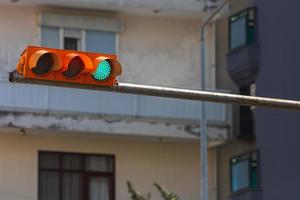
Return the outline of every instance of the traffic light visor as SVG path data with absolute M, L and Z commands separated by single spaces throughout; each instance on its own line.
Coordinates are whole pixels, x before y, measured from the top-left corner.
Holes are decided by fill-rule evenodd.
M 61 67 L 61 62 L 57 54 L 56 53 L 44 50 L 39 50 L 30 56 L 29 61 L 29 67 L 32 71 L 35 74 L 39 76 L 47 75 L 50 72 L 55 70 L 59 70 Z
M 69 53 L 71 54 L 67 54 L 63 61 L 63 65 L 62 74 L 67 78 L 76 78 L 83 72 L 85 72 L 92 71 L 93 67 L 93 64 L 91 60 L 88 56 L 81 54 Z

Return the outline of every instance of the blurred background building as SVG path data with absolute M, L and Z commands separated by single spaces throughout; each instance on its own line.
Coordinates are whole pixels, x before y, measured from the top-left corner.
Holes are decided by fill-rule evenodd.
M 160 197 L 152 186 L 152 182 L 159 182 L 185 199 L 195 200 L 200 198 L 199 122 L 201 117 L 201 104 L 197 102 L 162 98 L 32 85 L 12 84 L 7 82 L 7 73 L 14 69 L 20 55 L 27 45 L 38 45 L 50 47 L 117 54 L 124 71 L 118 81 L 193 89 L 200 89 L 200 26 L 205 19 L 221 1 L 187 0 L 183 1 L 135 0 L 42 0 L 8 0 L 0 2 L 0 72 L 1 76 L 0 121 L 0 198 L 8 200 L 30 199 L 43 200 L 104 200 L 129 199 L 125 181 L 130 180 L 143 192 L 151 192 L 153 200 Z M 228 92 L 252 95 L 297 99 L 298 66 L 299 30 L 295 26 L 298 15 L 299 2 L 284 4 L 278 0 L 230 0 L 225 8 L 216 16 L 205 30 L 206 68 L 207 90 Z M 298 114 L 290 111 L 278 111 L 260 108 L 209 103 L 206 110 L 208 123 L 209 200 L 219 200 L 300 199 L 296 188 L 299 182 L 298 171 L 300 164 L 297 158 L 298 146 Z
M 126 183 L 128 179 L 140 190 L 152 193 L 152 198 L 160 198 L 152 183 L 157 182 L 176 192 L 184 199 L 196 200 L 200 198 L 200 188 L 199 127 L 201 112 L 200 102 L 196 102 L 161 98 L 32 85 L 12 84 L 7 82 L 7 73 L 15 68 L 19 56 L 27 45 L 39 45 L 48 47 L 117 54 L 124 69 L 119 81 L 194 89 L 200 89 L 200 37 L 199 33 L 201 22 L 207 14 L 206 8 L 214 6 L 214 2 L 192 1 L 164 1 L 152 0 L 143 1 L 91 0 L 87 1 L 77 0 L 52 1 L 29 0 L 11 1 L 7 0 L 0 3 L 0 46 L 1 82 L 0 86 L 1 96 L 0 100 L 1 112 L 0 123 L 1 127 L 0 162 L 0 198 L 8 200 L 26 199 L 53 200 L 102 200 L 129 199 Z M 209 188 L 211 199 L 217 199 L 217 146 L 228 140 L 232 124 L 230 105 L 208 103 L 207 108 L 209 147 Z M 207 51 L 207 85 L 209 90 L 217 90 L 216 84 L 217 80 L 215 54 L 216 27 L 213 22 L 207 29 L 206 47 Z
M 257 0 L 253 8 L 247 6 L 242 9 L 238 8 L 237 12 L 229 17 L 229 52 L 227 56 L 228 72 L 239 88 L 240 93 L 271 97 L 283 98 L 299 100 L 298 84 L 299 80 L 298 75 L 299 57 L 297 53 L 299 49 L 299 27 L 294 25 L 300 16 L 298 11 L 300 4 L 297 0 L 286 4 L 278 0 Z M 262 108 L 252 108 L 240 107 L 240 130 L 236 136 L 249 142 L 240 142 L 234 145 L 229 144 L 222 147 L 221 154 L 234 150 L 237 154 L 230 158 L 231 199 L 238 200 L 249 200 L 294 199 L 300 199 L 300 194 L 296 186 L 299 182 L 299 159 L 294 159 L 300 150 L 297 141 L 299 141 L 299 113 L 295 111 L 274 110 Z M 228 162 L 224 156 L 224 162 Z M 251 152 L 251 148 L 256 150 Z

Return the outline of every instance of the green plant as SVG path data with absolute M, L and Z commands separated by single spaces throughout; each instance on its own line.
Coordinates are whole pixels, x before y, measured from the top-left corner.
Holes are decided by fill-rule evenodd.
M 154 186 L 157 188 L 161 195 L 164 200 L 180 200 L 179 198 L 175 193 L 167 191 L 165 188 L 157 183 L 154 183 Z
M 132 184 L 130 183 L 132 182 L 127 181 L 128 191 L 131 195 L 131 199 L 134 200 L 150 200 L 151 196 L 150 192 L 149 194 L 148 192 L 145 197 L 144 195 L 143 197 L 142 193 L 141 195 L 139 191 L 135 190 Z

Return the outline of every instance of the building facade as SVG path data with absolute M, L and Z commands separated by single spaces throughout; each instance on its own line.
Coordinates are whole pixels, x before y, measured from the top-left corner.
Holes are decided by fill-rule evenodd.
M 293 24 L 299 17 L 298 9 L 300 4 L 297 0 L 284 5 L 282 1 L 258 0 L 254 2 L 246 1 L 230 5 L 236 7 L 224 23 L 228 29 L 228 46 L 227 59 L 223 61 L 227 68 L 228 74 L 233 81 L 238 92 L 242 94 L 298 100 L 299 96 L 297 89 L 299 60 L 297 54 L 299 46 L 299 28 Z M 298 170 L 300 165 L 298 159 L 293 159 L 297 154 L 299 150 L 297 143 L 299 137 L 297 133 L 299 115 L 298 111 L 291 111 L 260 108 L 238 107 L 240 128 L 236 130 L 234 141 L 220 147 L 220 165 L 230 167 L 225 171 L 219 168 L 219 175 L 223 174 L 230 179 L 219 182 L 220 186 L 219 194 L 221 199 L 248 200 L 295 199 L 299 199 L 299 193 L 296 186 L 299 181 L 299 175 Z M 222 21 L 218 21 L 221 29 Z
M 103 200 L 130 199 L 125 182 L 130 181 L 143 192 L 152 192 L 152 199 L 158 199 L 159 195 L 153 186 L 154 181 L 177 193 L 182 199 L 200 199 L 199 123 L 201 114 L 201 104 L 197 102 L 151 97 L 90 91 L 42 86 L 7 83 L 7 73 L 15 68 L 20 55 L 27 45 L 33 45 L 117 54 L 124 69 L 119 81 L 194 89 L 200 89 L 199 27 L 207 13 L 203 12 L 204 2 L 167 2 L 163 4 L 159 1 L 59 1 L 32 1 L 14 1 L 0 3 L 0 64 L 1 80 L 0 89 L 1 93 L 0 104 L 1 109 L 0 126 L 1 137 L 0 154 L 0 198 L 8 200 L 59 200 L 78 199 Z M 218 171 L 217 167 L 218 151 L 216 147 L 226 142 L 231 136 L 232 124 L 231 105 L 208 103 L 207 111 L 209 146 L 208 155 L 210 199 L 218 199 Z M 216 67 L 216 26 L 214 22 L 207 28 L 206 47 L 208 53 L 206 58 L 207 84 L 209 90 L 217 90 L 218 77 Z

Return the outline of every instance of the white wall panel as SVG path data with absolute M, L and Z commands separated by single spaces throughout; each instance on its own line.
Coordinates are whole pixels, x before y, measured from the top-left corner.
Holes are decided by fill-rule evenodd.
M 0 84 L 0 108 L 8 110 L 24 110 L 72 112 L 105 114 L 114 115 L 124 115 L 154 118 L 163 118 L 190 119 L 199 120 L 201 115 L 199 102 L 195 102 L 161 98 L 130 95 L 81 90 L 30 85 L 15 85 L 11 84 L 6 81 L 7 73 L 15 68 L 19 56 L 23 49 L 29 44 L 39 44 L 41 33 L 36 20 L 38 11 L 34 8 L 7 7 L 3 6 L 0 13 L 0 23 L 2 27 L 0 34 L 0 41 L 1 45 L 0 52 L 0 69 L 1 75 L 4 79 Z M 162 85 L 184 88 L 199 88 L 199 72 L 198 27 L 200 22 L 196 20 L 172 19 L 125 16 L 126 28 L 119 36 L 120 49 L 119 47 L 120 60 L 123 65 L 123 73 L 120 79 L 126 82 Z M 218 121 L 222 121 L 226 119 L 226 106 L 219 104 L 213 104 L 209 103 L 207 114 L 209 120 Z M 52 33 L 48 39 L 57 40 L 57 34 Z M 13 22 L 16 26 L 10 26 Z M 6 21 L 9 17 L 10 22 Z
M 0 99 L 0 107 L 5 110 L 11 108 L 14 110 L 47 111 L 71 112 L 112 115 L 125 115 L 135 117 L 179 119 L 186 119 L 195 120 L 200 119 L 201 113 L 201 106 L 200 102 L 157 97 L 141 96 L 126 94 L 121 94 L 115 93 L 84 90 L 77 89 L 63 88 L 10 83 L 3 80 L 0 83 L 1 98 Z M 207 103 L 207 119 L 213 121 L 226 121 L 226 106 L 222 104 L 212 103 Z

